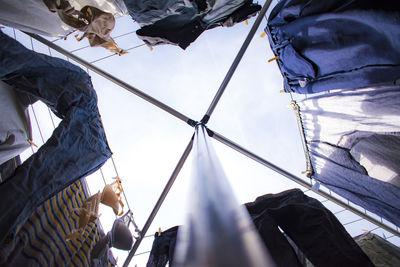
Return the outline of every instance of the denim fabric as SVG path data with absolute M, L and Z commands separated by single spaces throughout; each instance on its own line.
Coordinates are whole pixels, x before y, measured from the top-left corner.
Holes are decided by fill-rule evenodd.
M 80 68 L 64 60 L 50 57 L 29 50 L 5 34 L 0 33 L 0 79 L 11 85 L 19 92 L 25 93 L 45 102 L 62 121 L 45 144 L 33 155 L 24 162 L 9 179 L 0 185 L 0 196 L 2 196 L 0 211 L 0 244 L 10 234 L 15 233 L 18 228 L 40 204 L 75 181 L 95 171 L 109 158 L 111 154 L 102 125 L 97 107 L 97 97 L 91 83 L 90 77 Z
M 357 244 L 353 240 L 333 214 L 322 205 L 318 200 L 308 197 L 300 189 L 292 189 L 276 194 L 269 194 L 258 197 L 255 201 L 245 205 L 261 237 L 278 267 L 302 266 L 293 248 L 278 227 L 282 229 L 311 262 L 317 267 L 374 266 Z M 173 227 L 160 235 L 156 234 L 147 267 L 164 267 L 168 261 L 171 266 L 176 241 L 177 227 Z
M 13 158 L 0 165 L 0 183 L 5 181 L 6 180 L 14 174 L 16 168 L 20 165 L 21 165 L 21 160 L 19 156 L 17 156 Z
M 325 94 L 316 95 L 298 102 L 302 124 L 314 172 L 312 177 L 317 180 L 336 193 L 356 204 L 400 226 L 400 183 L 399 174 L 400 159 L 399 155 L 400 147 L 400 85 L 382 85 L 372 87 L 342 90 Z
M 400 77 L 400 35 L 400 2 L 387 0 L 380 1 L 366 0 L 328 0 L 324 1 L 316 0 L 282 0 L 272 11 L 265 30 L 269 37 L 271 48 L 279 58 L 277 62 L 284 79 L 284 88 L 286 92 L 292 92 L 308 94 L 334 89 L 344 89 L 357 88 L 374 84 L 394 81 Z
M 260 5 L 252 3 L 252 0 L 202 0 L 190 1 L 176 0 L 158 1 L 152 0 L 148 1 L 130 0 L 124 0 L 126 6 L 131 16 L 142 28 L 136 32 L 139 38 L 149 45 L 168 44 L 173 44 L 185 49 L 193 42 L 206 30 L 219 26 L 231 26 L 255 15 L 261 9 Z

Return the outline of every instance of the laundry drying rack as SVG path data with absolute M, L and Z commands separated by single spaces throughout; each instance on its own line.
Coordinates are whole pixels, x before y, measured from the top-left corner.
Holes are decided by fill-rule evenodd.
M 53 50 L 65 56 L 70 60 L 86 68 L 87 72 L 94 72 L 122 88 L 132 93 L 168 113 L 174 117 L 186 123 L 191 127 L 201 124 L 206 127 L 210 137 L 257 162 L 271 169 L 294 182 L 304 189 L 305 193 L 314 193 L 323 197 L 322 203 L 331 202 L 342 208 L 334 213 L 335 215 L 345 211 L 349 211 L 355 215 L 353 220 L 343 223 L 345 227 L 363 220 L 367 220 L 376 226 L 370 231 L 376 231 L 381 228 L 380 234 L 389 241 L 394 237 L 400 237 L 400 231 L 398 227 L 385 220 L 381 217 L 377 216 L 339 196 L 323 186 L 315 186 L 312 181 L 306 178 L 299 177 L 272 163 L 242 146 L 236 143 L 219 133 L 207 127 L 207 123 L 212 115 L 228 84 L 236 70 L 244 54 L 261 23 L 266 18 L 265 15 L 272 1 L 268 0 L 264 5 L 248 34 L 212 101 L 203 117 L 199 120 L 192 119 L 149 95 L 112 75 L 95 66 L 94 64 L 110 57 L 117 56 L 112 54 L 98 58 L 89 62 L 77 56 L 75 53 L 89 47 L 87 46 L 68 51 L 57 44 L 58 40 L 49 40 L 34 34 L 26 33 L 29 37 L 31 41 L 31 49 L 34 50 L 33 40 L 40 42 L 48 47 L 48 55 L 52 56 Z M 148 218 L 146 222 L 141 228 L 137 226 L 132 217 L 132 225 L 136 234 L 136 240 L 123 265 L 128 266 L 133 257 L 146 254 L 150 251 L 136 253 L 141 243 L 144 239 L 152 236 L 147 234 L 149 228 L 162 205 L 191 151 L 193 143 L 193 138 L 189 140 L 183 153 Z M 35 111 L 35 105 L 32 105 L 29 111 L 40 136 L 40 140 L 35 142 L 40 144 L 45 142 L 45 138 L 42 132 L 40 124 L 40 120 Z M 129 187 L 124 189 L 128 191 L 123 191 L 124 201 L 128 210 L 132 210 L 125 195 L 129 191 Z M 119 175 L 114 158 L 111 157 L 111 162 L 117 178 Z M 50 121 L 55 129 L 56 124 L 55 118 L 48 109 Z M 130 31 L 114 37 L 116 39 L 127 35 L 134 34 L 134 31 Z M 98 170 L 105 184 L 107 183 L 102 169 Z M 146 44 L 140 44 L 125 50 L 129 51 L 145 45 Z M 36 148 L 32 144 L 30 153 L 34 153 Z M 15 29 L 13 32 L 15 37 Z

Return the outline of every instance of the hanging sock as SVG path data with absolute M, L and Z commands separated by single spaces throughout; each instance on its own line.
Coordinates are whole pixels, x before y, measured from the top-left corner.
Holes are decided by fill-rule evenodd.
M 239 205 L 226 178 L 221 166 L 206 133 L 205 127 L 201 125 L 196 127 L 193 156 L 193 170 L 191 182 L 189 204 L 186 219 L 186 223 L 178 233 L 178 240 L 174 266 L 204 266 L 213 267 L 228 266 L 233 267 L 250 266 L 275 266 L 271 259 L 247 213 L 243 207 Z

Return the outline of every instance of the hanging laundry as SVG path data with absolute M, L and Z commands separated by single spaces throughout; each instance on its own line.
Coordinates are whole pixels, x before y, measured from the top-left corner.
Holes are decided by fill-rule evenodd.
M 115 16 L 122 16 L 127 12 L 122 0 L 103 0 L 99 1 L 91 0 L 26 0 L 22 1 L 8 0 L 0 0 L 2 7 L 0 11 L 0 23 L 24 31 L 49 36 L 60 37 L 64 37 L 77 30 L 82 31 L 83 35 L 78 40 L 88 37 L 90 46 L 101 46 L 113 52 L 120 54 L 127 53 L 122 49 L 120 49 L 110 35 L 115 25 Z
M 20 165 L 21 165 L 21 160 L 19 156 L 17 156 L 0 165 L 0 183 L 4 182 L 6 180 L 14 174 L 16 168 Z
M 79 212 L 79 219 L 78 228 L 72 230 L 66 237 L 67 240 L 76 239 L 82 236 L 83 231 L 87 224 L 93 222 L 97 220 L 99 216 L 98 212 L 99 208 L 99 204 L 101 203 L 112 208 L 116 216 L 120 213 L 118 212 L 119 208 L 119 202 L 117 197 L 111 185 L 106 185 L 101 193 L 99 192 L 93 195 L 86 199 L 82 206 L 78 209 L 73 212 Z
M 275 194 L 267 194 L 259 197 L 253 202 L 244 204 L 247 209 L 264 243 L 268 249 L 277 267 L 298 266 L 303 266 L 290 243 L 278 227 L 280 227 L 284 232 L 316 267 L 359 266 L 374 266 L 365 254 L 346 231 L 334 215 L 317 200 L 307 196 L 300 189 L 294 189 Z M 146 267 L 164 267 L 169 260 L 169 266 L 173 266 L 173 260 L 177 230 L 177 226 L 159 234 L 155 233 L 155 238 L 148 262 Z M 212 234 L 218 235 L 220 233 L 216 232 Z
M 396 85 L 381 86 L 347 90 L 342 90 L 309 98 L 298 102 L 304 131 L 314 173 L 312 177 L 336 193 L 356 204 L 400 226 L 400 108 L 400 86 Z
M 279 266 L 300 266 L 297 256 L 289 243 L 277 227 L 282 229 L 305 255 L 314 266 L 328 267 L 329 266 L 374 266 L 358 246 L 333 214 L 327 209 L 317 200 L 307 196 L 299 189 L 292 189 L 276 194 L 269 194 L 259 197 L 253 202 L 245 204 L 262 238 L 269 250 L 278 267 Z M 285 251 L 290 253 L 281 254 Z
M 119 218 L 115 220 L 111 231 L 101 238 L 100 240 L 93 249 L 91 253 L 91 267 L 108 267 L 107 260 L 109 258 L 110 248 L 114 248 L 122 250 L 130 250 L 133 243 L 133 239 L 129 229 L 122 219 Z
M 175 249 L 177 235 L 178 229 L 178 225 L 160 233 L 158 232 L 154 234 L 154 239 L 152 247 L 148 261 L 145 267 L 165 267 L 169 261 L 169 266 L 172 267 L 173 265 L 173 261 Z
M 151 46 L 162 44 L 173 44 L 185 49 L 194 41 L 206 30 L 219 26 L 224 26 L 229 27 L 234 25 L 256 15 L 261 8 L 259 4 L 253 4 L 252 0 L 215 0 L 217 1 L 203 0 L 190 1 L 178 0 L 161 1 L 153 0 L 148 1 L 134 0 L 124 0 L 130 15 L 142 28 L 136 31 L 139 38 L 147 44 Z
M 90 266 L 90 258 L 92 249 L 99 243 L 100 236 L 104 234 L 97 222 L 92 222 L 86 226 L 82 236 L 78 239 L 73 241 L 65 241 L 65 235 L 71 231 L 77 224 L 79 215 L 73 212 L 74 209 L 81 207 L 89 195 L 86 189 L 87 185 L 84 179 L 74 183 L 51 198 L 47 200 L 32 213 L 17 233 L 15 240 L 10 240 L 0 247 L 0 265 L 5 267 L 22 266 Z M 104 260 L 108 267 L 116 265 L 113 255 L 109 253 L 109 257 Z
M 27 141 L 32 139 L 32 133 L 29 115 L 27 111 L 27 106 L 23 105 L 14 89 L 9 85 L 0 80 L 0 165 L 22 153 L 25 150 L 30 147 L 30 143 Z
M 355 241 L 368 256 L 376 267 L 395 267 L 400 266 L 400 248 L 392 244 L 386 240 L 379 236 L 370 232 L 361 235 L 354 238 Z
M 78 67 L 64 60 L 50 57 L 29 50 L 0 31 L 0 79 L 12 86 L 16 91 L 25 93 L 45 103 L 62 120 L 46 143 L 34 154 L 23 163 L 7 181 L 0 184 L 0 194 L 2 198 L 2 204 L 0 208 L 0 244 L 11 234 L 11 238 L 15 236 L 18 229 L 36 208 L 46 200 L 72 183 L 92 173 L 102 166 L 111 155 L 101 121 L 97 106 L 97 97 L 88 74 Z
M 394 81 L 400 77 L 400 26 L 400 2 L 388 0 L 379 1 L 367 0 L 356 0 L 352 1 L 338 0 L 321 1 L 317 0 L 282 0 L 275 6 L 270 15 L 265 30 L 269 37 L 270 45 L 275 55 L 279 57 L 277 62 L 284 79 L 284 91 L 307 94 L 334 89 L 345 89 L 358 88 L 375 84 Z

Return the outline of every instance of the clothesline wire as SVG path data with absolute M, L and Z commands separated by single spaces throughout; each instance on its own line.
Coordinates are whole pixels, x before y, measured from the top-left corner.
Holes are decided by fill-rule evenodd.
M 310 154 L 307 147 L 307 142 L 303 133 L 304 133 L 303 123 L 302 122 L 300 114 L 300 108 L 299 110 L 298 126 L 300 133 L 301 137 L 303 136 L 305 138 L 301 138 L 302 144 L 303 149 L 306 159 L 306 160 L 310 158 Z M 291 91 L 289 91 L 290 99 L 292 102 L 293 104 L 294 99 L 293 94 Z M 342 225 L 347 225 L 358 221 L 363 219 L 358 219 L 348 223 Z M 383 220 L 382 216 L 377 216 L 380 218 L 380 221 L 383 225 Z M 338 212 L 334 213 L 335 215 L 348 209 L 345 209 Z M 268 20 L 265 14 L 264 16 L 265 20 L 268 24 Z M 365 214 L 367 214 L 367 210 L 364 208 L 363 207 L 364 213 Z M 350 207 L 350 202 L 347 198 L 347 205 L 349 205 Z M 329 190 L 329 194 L 332 195 L 330 188 Z M 322 203 L 330 200 L 324 200 L 326 201 L 321 201 L 321 203 Z M 308 190 L 304 192 L 308 192 L 310 190 Z M 396 229 L 398 231 L 397 226 Z M 311 163 L 312 162 L 308 163 L 311 164 Z M 307 94 L 306 97 L 307 99 Z
M 339 205 L 345 205 L 346 207 L 346 204 L 341 202 L 341 201 L 334 198 L 335 197 L 328 196 L 330 195 L 322 191 L 317 191 L 320 193 L 318 194 L 326 195 L 326 196 L 335 200 L 334 202 L 337 203 L 343 203 Z M 108 74 L 103 72 L 104 75 L 105 73 L 105 77 L 110 79 L 110 80 L 115 82 L 121 86 L 125 88 L 121 83 L 117 81 L 117 82 Z M 373 222 L 377 221 L 371 217 L 367 215 L 366 216 L 362 216 Z M 271 164 L 265 164 L 266 161 L 261 158 L 261 160 L 255 160 L 267 166 Z M 389 231 L 394 231 L 390 227 L 382 224 L 382 225 L 389 229 L 391 230 Z M 162 108 L 166 111 L 167 111 L 173 115 L 176 115 L 171 112 L 169 112 L 167 108 Z M 241 150 L 235 149 L 237 150 L 240 152 L 241 152 L 246 155 L 247 153 L 248 152 L 244 153 L 242 152 L 246 150 L 239 151 Z M 355 210 L 354 208 L 350 207 L 351 209 L 349 210 Z M 306 184 L 305 182 L 298 182 L 301 184 L 305 183 Z M 182 115 L 181 117 L 175 116 L 182 119 Z M 356 212 L 360 213 L 357 209 Z M 94 66 L 91 66 L 92 70 Z M 154 102 L 148 101 L 150 102 L 154 104 Z M 61 52 L 62 53 L 66 54 L 67 53 Z M 283 175 L 287 177 L 289 176 L 285 175 Z M 376 225 L 378 225 L 382 223 L 380 223 Z M 159 107 L 161 106 L 156 105 Z M 136 94 L 138 93 L 136 92 L 135 92 Z M 252 158 L 251 155 L 250 158 Z M 275 169 L 274 169 L 275 171 L 277 170 Z M 132 252 L 131 250 L 130 254 Z M 139 93 L 138 95 L 140 96 Z M 300 177 L 299 179 L 301 180 Z M 63 50 L 62 48 L 61 50 Z M 100 75 L 102 75 L 101 73 Z M 158 104 L 160 104 L 159 102 Z M 247 156 L 249 156 L 248 154 Z M 74 59 L 75 61 L 75 58 Z M 79 60 L 78 61 L 79 63 Z
M 108 58 L 113 57 L 119 54 L 115 53 L 113 54 L 111 54 L 100 58 L 89 62 L 92 64 L 103 60 L 104 60 Z M 124 49 L 124 51 L 131 51 L 131 50 L 147 45 L 145 44 L 141 44 L 127 49 Z
M 219 88 L 202 119 L 201 118 L 201 123 L 206 124 L 210 118 L 212 114 L 220 100 L 228 85 L 240 62 L 249 45 L 261 23 L 262 19 L 269 7 L 273 0 L 267 0 L 264 4 L 260 12 L 245 39 L 241 47 L 229 69 L 226 74 Z
M 358 218 L 358 219 L 345 223 L 343 223 L 344 226 L 347 225 L 360 221 L 365 219 L 361 218 Z
M 66 51 L 60 48 L 57 50 L 57 51 L 64 54 L 65 55 L 67 54 Z M 367 219 L 371 221 L 371 219 L 373 220 L 370 216 L 366 215 L 369 219 Z M 389 228 L 391 227 L 385 226 L 387 227 L 393 231 L 393 229 Z M 109 76 L 105 75 L 106 78 L 109 78 L 107 77 Z M 74 59 L 77 58 L 76 55 Z M 112 78 L 111 80 L 115 82 Z M 122 84 L 116 83 L 120 85 Z M 79 59 L 78 62 L 80 63 L 82 62 L 79 62 Z M 91 68 L 93 68 L 92 65 Z M 39 41 L 41 41 L 40 39 Z
M 121 182 L 119 185 L 123 194 L 125 201 L 126 204 L 129 211 L 133 212 L 130 207 L 128 199 L 126 196 L 125 191 L 123 188 L 123 186 Z M 112 154 L 111 157 L 111 158 L 114 170 L 116 174 L 117 178 L 120 178 L 116 165 Z M 104 175 L 102 169 L 102 167 L 100 167 L 100 172 L 105 186 L 107 183 Z M 136 224 L 134 220 L 132 220 L 130 221 L 134 224 L 135 230 L 138 230 L 138 226 Z M 88 74 L 89 76 L 89 70 L 90 69 L 86 68 Z M 104 128 L 104 125 L 102 120 L 100 117 L 101 122 Z M 117 217 L 117 216 L 118 215 L 114 216 Z
M 96 72 L 112 81 L 116 83 L 124 88 L 125 84 L 122 83 L 122 84 L 114 79 L 113 78 L 113 77 L 106 73 L 102 71 L 98 71 Z M 56 50 L 61 53 L 68 56 L 68 52 L 61 48 L 57 46 L 56 45 Z M 82 64 L 82 62 L 85 63 L 84 61 L 77 57 L 73 55 L 72 57 L 77 61 Z M 375 220 L 369 216 L 367 215 L 365 215 L 366 218 L 374 223 L 375 223 Z M 33 37 L 38 40 L 47 44 L 45 40 L 40 40 L 41 38 L 37 36 Z M 382 226 L 384 226 L 389 229 L 391 229 L 388 231 L 395 231 L 388 226 L 384 225 Z M 96 67 L 89 65 L 91 69 L 95 69 L 96 70 Z M 260 162 L 265 165 L 262 161 L 256 160 L 259 162 Z M 52 45 L 53 50 L 54 49 L 54 45 Z M 149 102 L 154 104 L 153 102 L 149 101 Z M 172 112 L 168 112 L 170 113 L 174 115 Z M 163 109 L 167 111 L 167 110 L 163 108 Z M 248 153 L 244 153 L 245 155 Z M 141 96 L 138 94 L 137 94 L 137 95 Z M 144 98 L 145 100 L 147 99 L 145 98 Z
M 92 47 L 89 45 L 88 45 L 75 49 L 69 51 L 72 53 L 88 48 Z M 126 33 L 113 37 L 114 40 L 127 35 L 137 32 L 135 31 L 131 31 Z M 126 51 L 125 48 L 124 50 Z

